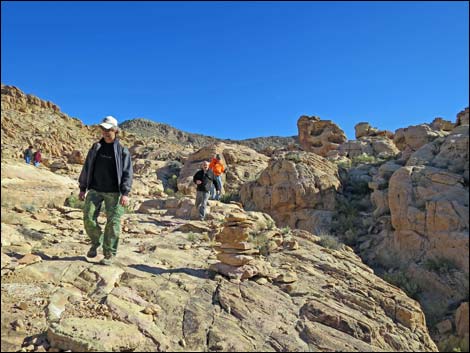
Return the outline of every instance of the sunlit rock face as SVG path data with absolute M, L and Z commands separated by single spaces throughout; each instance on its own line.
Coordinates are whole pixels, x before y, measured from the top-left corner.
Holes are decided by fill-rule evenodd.
M 329 151 L 336 150 L 338 149 L 340 144 L 346 142 L 346 136 L 343 130 L 339 128 L 336 124 L 329 120 L 322 120 L 318 117 L 301 116 L 298 120 L 297 124 L 298 128 L 299 143 L 305 151 L 313 152 L 324 157 L 326 157 Z

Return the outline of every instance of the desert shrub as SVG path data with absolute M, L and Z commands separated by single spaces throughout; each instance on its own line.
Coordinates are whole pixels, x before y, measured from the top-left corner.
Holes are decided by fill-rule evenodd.
M 270 240 L 265 234 L 261 233 L 258 233 L 254 234 L 250 234 L 248 241 L 253 244 L 253 247 L 259 251 L 261 255 L 265 255 L 265 256 L 269 254 L 269 244 Z
M 383 279 L 388 282 L 400 288 L 411 298 L 416 299 L 421 291 L 421 289 L 418 284 L 414 281 L 402 271 L 398 271 L 393 273 L 386 273 L 383 275 Z
M 64 203 L 64 205 L 72 208 L 82 209 L 83 211 L 84 207 L 85 201 L 83 201 L 79 200 L 78 196 L 74 194 L 71 194 L 71 195 L 67 197 Z
M 165 193 L 169 196 L 173 196 L 175 195 L 175 191 L 174 190 L 170 188 L 166 188 L 165 191 Z
M 299 153 L 291 152 L 287 154 L 286 153 L 285 159 L 292 161 L 295 163 L 298 163 L 302 161 L 301 157 Z
M 343 242 L 350 246 L 354 246 L 357 240 L 358 235 L 362 226 L 362 218 L 359 214 L 360 208 L 354 200 L 350 201 L 343 198 L 337 198 L 337 205 L 335 214 L 332 220 L 332 229 L 335 235 L 339 237 Z
M 290 233 L 291 229 L 289 226 L 285 226 L 287 227 L 283 227 L 280 231 L 281 231 L 281 234 L 285 235 L 289 233 Z
M 335 250 L 339 249 L 343 247 L 343 245 L 339 240 L 338 238 L 332 235 L 325 229 L 321 227 L 316 227 L 313 233 L 320 237 L 319 245 L 331 249 L 335 249 Z
M 342 246 L 342 245 L 335 236 L 324 234 L 322 235 L 320 235 L 321 240 L 320 240 L 319 244 L 324 247 L 327 248 L 337 250 L 343 247 Z
M 438 342 L 438 347 L 440 352 L 469 352 L 469 348 L 468 341 L 461 337 L 458 337 L 454 335 L 450 335 L 450 336 Z
M 370 189 L 367 181 L 359 180 L 350 183 L 351 191 L 352 194 L 359 196 L 359 195 L 363 196 L 367 195 L 371 193 L 371 189 Z
M 231 202 L 232 201 L 238 202 L 240 201 L 240 197 L 238 193 L 227 193 L 223 195 L 222 195 L 220 199 L 220 201 L 227 204 Z
M 167 184 L 167 188 L 173 189 L 175 191 L 179 190 L 178 189 L 177 184 L 177 180 L 178 176 L 174 174 L 169 178 L 168 177 Z
M 191 233 L 193 232 L 187 234 L 187 240 L 193 242 L 197 240 L 198 239 L 198 235 L 195 233 Z
M 376 163 L 378 162 L 378 158 L 374 157 L 374 156 L 364 153 L 360 155 L 352 158 L 352 165 L 355 166 L 362 164 L 371 164 Z
M 346 169 L 346 170 L 351 168 L 352 166 L 352 161 L 348 159 L 349 160 L 343 160 L 335 161 L 335 164 L 340 168 Z
M 400 264 L 400 258 L 399 253 L 392 249 L 380 249 L 382 250 L 378 251 L 374 260 L 374 265 L 383 268 L 387 270 L 389 269 L 398 267 Z
M 435 303 L 428 303 L 424 308 L 423 306 L 423 311 L 425 314 L 426 323 L 428 327 L 434 330 L 435 329 L 435 325 L 444 319 L 446 315 L 447 311 L 447 306 L 442 304 L 441 302 L 437 302 Z
M 33 213 L 37 212 L 37 207 L 35 205 L 31 204 L 26 204 L 21 207 L 28 212 Z
M 428 259 L 424 262 L 424 266 L 427 270 L 432 271 L 438 273 L 447 273 L 451 271 L 451 270 L 458 269 L 458 267 L 454 261 L 450 259 L 443 257 L 438 257 L 434 258 L 430 258 Z
M 268 219 L 266 225 L 267 225 L 267 229 L 270 230 L 271 230 L 275 227 L 275 223 L 272 219 Z

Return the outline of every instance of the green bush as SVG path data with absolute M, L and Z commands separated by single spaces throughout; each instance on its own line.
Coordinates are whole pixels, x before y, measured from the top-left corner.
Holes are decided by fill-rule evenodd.
M 257 234 L 250 234 L 248 241 L 253 244 L 253 247 L 258 250 L 259 250 L 260 254 L 265 256 L 269 254 L 269 245 L 270 239 L 267 238 L 265 234 L 261 233 Z
M 418 284 L 411 279 L 402 271 L 391 273 L 386 273 L 383 275 L 383 279 L 388 282 L 400 288 L 411 298 L 416 300 L 418 296 L 421 291 L 421 289 Z
M 173 196 L 175 195 L 175 191 L 174 190 L 170 188 L 166 188 L 165 191 L 165 193 L 169 196 Z
M 187 236 L 188 241 L 194 242 L 195 241 L 198 239 L 198 235 L 195 233 L 188 233 Z
M 177 180 L 178 176 L 173 174 L 170 179 L 169 177 L 168 180 L 168 188 L 170 188 L 176 191 L 178 190 L 177 185 Z
M 82 209 L 83 211 L 85 202 L 80 200 L 79 199 L 77 195 L 73 194 L 72 194 L 68 197 L 67 197 L 64 203 L 64 205 L 72 208 Z
M 299 153 L 291 152 L 285 156 L 285 159 L 292 161 L 296 163 L 298 163 L 302 161 L 301 157 Z
M 423 311 L 425 314 L 426 323 L 429 328 L 433 330 L 435 329 L 435 325 L 440 322 L 444 319 L 447 313 L 447 306 L 442 304 L 441 302 L 429 302 L 431 303 L 426 303 L 426 306 L 423 306 Z
M 231 201 L 240 202 L 240 197 L 238 193 L 228 193 L 221 196 L 220 201 L 227 204 L 231 202 Z
M 275 222 L 273 220 L 269 219 L 267 222 L 267 228 L 268 230 L 272 230 L 275 226 Z
M 465 340 L 465 338 L 458 337 L 454 335 L 451 335 L 443 340 L 442 340 L 438 343 L 438 347 L 440 352 L 469 352 L 469 348 L 468 341 Z
M 343 245 L 338 239 L 338 238 L 330 234 L 325 230 L 320 228 L 315 230 L 314 233 L 320 237 L 319 245 L 320 245 L 326 248 L 333 249 L 337 250 L 343 247 Z
M 337 166 L 340 168 L 346 169 L 347 170 L 351 168 L 352 166 L 352 162 L 350 161 L 341 161 L 337 163 Z
M 360 164 L 372 164 L 377 162 L 379 160 L 375 157 L 364 153 L 362 155 L 356 156 L 352 158 L 352 165 L 355 166 L 356 166 Z
M 442 257 L 438 257 L 434 258 L 430 258 L 428 259 L 424 262 L 424 266 L 428 271 L 432 271 L 438 273 L 447 273 L 451 271 L 451 270 L 458 269 L 458 267 L 454 261 L 450 259 Z
M 356 202 L 343 199 L 339 200 L 338 198 L 337 203 L 336 211 L 332 221 L 332 228 L 337 236 L 344 242 L 348 245 L 353 246 L 355 245 L 359 231 L 362 226 L 362 219 L 359 215 L 359 208 Z

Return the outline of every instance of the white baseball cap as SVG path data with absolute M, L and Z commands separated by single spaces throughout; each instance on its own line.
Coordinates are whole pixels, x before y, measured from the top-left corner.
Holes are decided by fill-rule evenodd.
M 118 128 L 118 123 L 116 119 L 112 116 L 106 116 L 99 125 L 106 129 L 117 128 Z

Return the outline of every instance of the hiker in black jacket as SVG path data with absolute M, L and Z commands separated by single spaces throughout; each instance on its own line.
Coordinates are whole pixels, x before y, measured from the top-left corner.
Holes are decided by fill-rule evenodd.
M 216 189 L 219 193 L 219 185 L 217 182 L 212 170 L 209 169 L 209 162 L 205 160 L 202 164 L 202 168 L 194 175 L 193 180 L 197 187 L 196 203 L 196 207 L 199 212 L 199 218 L 202 222 L 205 218 L 206 212 L 206 208 L 210 193 L 211 187 L 213 184 Z
M 128 206 L 128 196 L 132 185 L 133 171 L 130 153 L 128 149 L 120 144 L 117 135 L 119 130 L 117 120 L 111 116 L 107 116 L 100 124 L 103 138 L 92 146 L 87 155 L 86 160 L 79 178 L 80 191 L 79 200 L 85 200 L 84 213 L 84 224 L 86 232 L 90 238 L 92 244 L 86 256 L 92 258 L 97 256 L 97 250 L 102 244 L 104 257 L 101 264 L 110 265 L 114 256 L 116 256 L 119 237 L 121 228 L 120 219 L 124 212 L 123 206 Z M 107 222 L 103 233 L 97 221 L 98 216 L 103 202 L 105 206 Z

